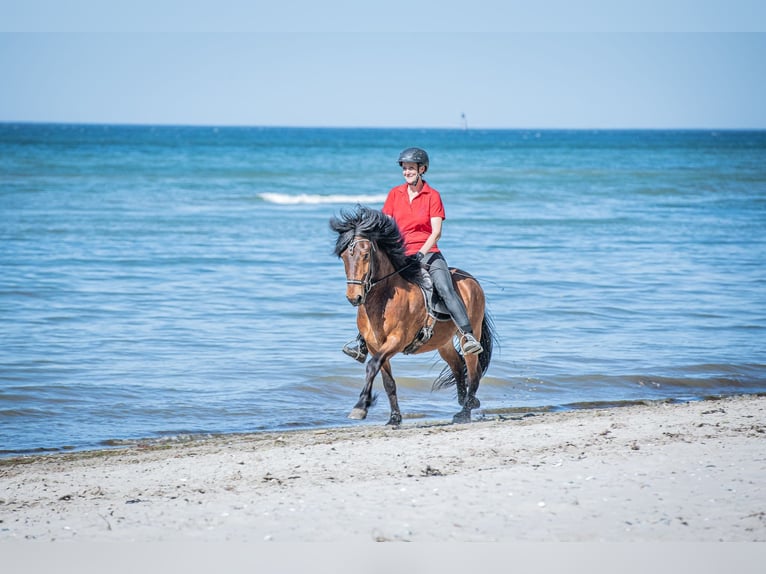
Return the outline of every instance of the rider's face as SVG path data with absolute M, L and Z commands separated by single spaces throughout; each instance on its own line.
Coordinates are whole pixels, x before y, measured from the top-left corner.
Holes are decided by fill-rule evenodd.
M 421 176 L 426 167 L 416 163 L 410 162 L 402 162 L 401 166 L 404 178 L 408 184 L 413 184 L 417 182 L 420 174 Z

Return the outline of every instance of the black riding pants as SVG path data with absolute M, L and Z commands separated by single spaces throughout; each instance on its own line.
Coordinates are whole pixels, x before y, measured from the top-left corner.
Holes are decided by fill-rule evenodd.
M 444 302 L 451 315 L 454 322 L 463 333 L 472 333 L 472 329 L 470 323 L 464 303 L 455 290 L 447 262 L 441 253 L 430 253 L 424 258 L 424 262 L 431 278 L 435 289 Z

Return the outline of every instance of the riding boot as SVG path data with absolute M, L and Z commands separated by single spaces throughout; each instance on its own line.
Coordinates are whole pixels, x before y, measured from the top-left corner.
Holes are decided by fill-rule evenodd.
M 344 345 L 342 351 L 347 355 L 361 363 L 365 363 L 368 353 L 368 349 L 365 341 L 361 334 L 359 334 L 356 339 Z
M 461 347 L 464 355 L 475 354 L 479 354 L 483 352 L 483 347 L 470 330 L 465 331 L 461 329 L 461 338 L 460 336 Z

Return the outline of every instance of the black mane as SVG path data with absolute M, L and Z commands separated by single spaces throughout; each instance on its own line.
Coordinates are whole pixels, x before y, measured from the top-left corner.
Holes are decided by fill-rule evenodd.
M 338 233 L 334 253 L 339 257 L 348 247 L 354 237 L 363 237 L 374 242 L 380 250 L 386 254 L 393 266 L 405 280 L 418 284 L 421 283 L 420 264 L 411 256 L 405 255 L 404 243 L 397 225 L 395 221 L 381 211 L 372 209 L 358 204 L 353 211 L 341 210 L 340 217 L 332 217 L 329 223 L 332 230 Z

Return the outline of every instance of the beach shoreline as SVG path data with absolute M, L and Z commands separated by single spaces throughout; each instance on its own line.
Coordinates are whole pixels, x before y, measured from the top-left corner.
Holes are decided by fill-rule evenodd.
M 184 441 L 141 444 L 125 448 L 0 458 L 0 543 L 16 540 L 143 541 L 338 542 L 342 541 L 501 542 L 573 541 L 650 542 L 766 541 L 766 396 L 746 395 L 715 400 L 640 405 L 500 418 L 459 425 L 437 422 L 407 422 L 400 428 L 365 426 L 221 436 Z

